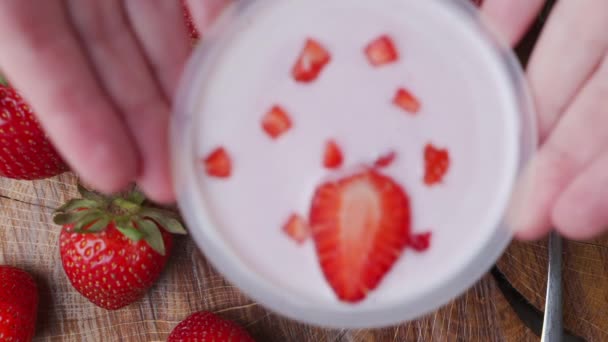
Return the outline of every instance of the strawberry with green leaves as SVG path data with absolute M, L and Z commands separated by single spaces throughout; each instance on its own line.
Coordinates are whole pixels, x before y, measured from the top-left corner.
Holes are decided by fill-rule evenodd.
M 140 299 L 159 277 L 169 257 L 173 244 L 172 234 L 186 234 L 183 226 L 171 212 L 148 205 L 144 196 L 135 189 L 119 196 L 103 196 L 79 187 L 82 198 L 71 200 L 55 212 L 54 222 L 63 226 L 60 238 L 60 251 L 63 268 L 73 287 L 85 297 L 98 306 L 111 310 L 119 309 Z
M 0 341 L 17 341 L 22 342 L 31 341 L 34 335 L 38 306 L 39 298 L 37 286 L 32 277 L 26 272 L 17 268 L 6 266 L 0 266 Z
M 31 180 L 49 178 L 67 171 L 67 167 L 46 136 L 30 107 L 15 89 L 11 88 L 0 74 L 0 176 L 15 179 Z

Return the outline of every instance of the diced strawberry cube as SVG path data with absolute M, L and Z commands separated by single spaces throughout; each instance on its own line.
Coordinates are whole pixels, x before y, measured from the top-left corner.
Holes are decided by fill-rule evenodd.
M 231 176 L 232 169 L 232 165 L 230 157 L 227 152 L 223 147 L 219 147 L 212 152 L 204 161 L 205 168 L 208 175 L 213 177 L 222 178 L 227 178 Z
M 284 109 L 278 106 L 273 106 L 270 111 L 266 113 L 262 120 L 262 127 L 264 130 L 271 138 L 276 139 L 280 136 L 286 132 L 292 127 L 292 123 L 290 118 Z
M 410 92 L 404 88 L 400 88 L 395 95 L 394 100 L 393 98 L 393 103 L 402 109 L 413 114 L 418 113 L 421 107 L 420 101 Z
M 336 142 L 331 140 L 326 143 L 324 157 L 324 166 L 329 169 L 334 169 L 338 168 L 342 165 L 343 161 L 343 155 L 340 148 Z
M 425 167 L 424 183 L 429 186 L 441 183 L 450 166 L 450 158 L 447 149 L 441 149 L 436 147 L 431 144 L 427 144 L 424 151 Z
M 308 39 L 296 62 L 292 70 L 292 76 L 297 82 L 308 83 L 316 80 L 319 75 L 327 64 L 331 61 L 331 56 L 327 49 L 314 39 Z
M 382 35 L 367 45 L 365 49 L 365 53 L 370 63 L 374 66 L 381 66 L 395 62 L 399 59 L 399 55 L 395 46 L 391 38 L 387 35 Z
M 380 168 L 388 167 L 392 164 L 396 157 L 396 153 L 393 151 L 391 151 L 386 154 L 381 156 L 375 161 L 374 166 Z
M 283 227 L 283 231 L 296 242 L 300 244 L 304 243 L 310 235 L 310 228 L 304 218 L 296 214 L 292 214 L 288 220 Z

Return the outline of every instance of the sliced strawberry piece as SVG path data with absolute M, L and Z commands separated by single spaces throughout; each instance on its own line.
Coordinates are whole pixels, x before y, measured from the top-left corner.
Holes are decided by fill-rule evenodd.
M 324 157 L 324 166 L 329 169 L 334 169 L 338 168 L 342 165 L 343 161 L 343 155 L 340 148 L 335 141 L 331 140 L 326 143 Z
M 388 167 L 392 164 L 396 157 L 396 153 L 393 151 L 391 151 L 386 154 L 381 156 L 375 161 L 374 166 L 380 168 Z
M 286 132 L 292 127 L 292 123 L 290 118 L 284 109 L 278 106 L 274 106 L 262 119 L 262 126 L 264 130 L 271 138 L 276 139 L 280 136 Z
M 304 218 L 296 214 L 292 214 L 288 220 L 283 227 L 283 231 L 295 241 L 299 244 L 305 242 L 310 235 L 310 228 Z
M 324 68 L 331 60 L 331 56 L 327 49 L 314 39 L 308 39 L 295 64 L 292 70 L 292 77 L 298 82 L 308 83 L 314 81 L 319 75 Z
M 391 38 L 387 35 L 382 35 L 367 45 L 365 49 L 365 53 L 370 63 L 374 66 L 380 66 L 388 64 L 395 62 L 399 59 L 399 55 L 395 46 Z
M 414 114 L 420 111 L 421 105 L 419 101 L 412 93 L 405 89 L 401 88 L 397 90 L 397 91 L 393 100 L 394 104 L 406 111 Z
M 432 234 L 431 232 L 424 232 L 426 233 L 415 234 L 410 237 L 410 239 L 409 246 L 413 249 L 418 252 L 422 252 L 428 250 L 430 246 Z
M 319 262 L 325 277 L 340 300 L 348 302 L 357 302 L 363 300 L 369 291 L 375 289 L 400 255 L 409 241 L 410 224 L 410 209 L 409 198 L 401 187 L 391 179 L 373 170 L 366 170 L 349 177 L 323 184 L 315 192 L 310 212 L 310 223 Z
M 209 176 L 221 178 L 226 178 L 230 177 L 232 169 L 232 165 L 230 157 L 226 151 L 223 147 L 220 147 L 215 150 L 206 158 L 204 162 L 206 171 Z
M 430 186 L 441 183 L 450 166 L 450 161 L 449 152 L 445 149 L 440 149 L 436 147 L 431 144 L 427 144 L 424 151 L 425 167 L 424 183 Z

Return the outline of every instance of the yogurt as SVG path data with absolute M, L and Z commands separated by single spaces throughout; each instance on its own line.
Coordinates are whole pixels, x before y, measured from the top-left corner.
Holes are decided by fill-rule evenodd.
M 493 264 L 512 236 L 500 223 L 516 176 L 534 141 L 527 104 L 521 93 L 518 70 L 509 69 L 512 56 L 501 52 L 481 29 L 471 6 L 439 1 L 400 0 L 286 1 L 276 0 L 235 5 L 220 22 L 189 67 L 190 73 L 174 123 L 174 158 L 179 201 L 193 237 L 218 269 L 254 299 L 282 314 L 314 324 L 341 327 L 379 326 L 417 317 L 461 294 Z M 292 212 L 307 217 L 315 189 L 324 181 L 343 172 L 326 169 L 321 161 L 327 140 L 338 142 L 344 156 L 343 171 L 370 163 L 390 151 L 397 153 L 394 162 L 381 171 L 401 185 L 411 198 L 412 232 L 433 231 L 430 249 L 422 254 L 407 248 L 379 286 L 361 302 L 355 304 L 338 301 L 321 272 L 312 239 L 299 246 L 280 230 Z M 331 60 L 312 83 L 297 83 L 290 73 L 307 38 L 321 42 L 331 55 Z M 424 148 L 429 143 L 449 150 L 451 167 L 441 183 L 432 187 L 424 184 Z M 382 35 L 390 36 L 400 56 L 397 62 L 379 67 L 371 66 L 364 52 L 366 45 Z M 222 180 L 206 174 L 201 160 L 220 146 L 229 151 L 232 164 L 231 176 Z M 261 127 L 262 117 L 277 104 L 289 114 L 293 127 L 277 139 L 271 139 Z M 398 88 L 409 89 L 421 103 L 420 111 L 412 115 L 391 102 Z

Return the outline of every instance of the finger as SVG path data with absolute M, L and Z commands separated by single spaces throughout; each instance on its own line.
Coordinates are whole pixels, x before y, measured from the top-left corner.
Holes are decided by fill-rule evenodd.
M 522 38 L 532 23 L 535 17 L 541 10 L 545 0 L 484 0 L 482 7 L 481 12 L 485 20 L 489 25 L 497 34 L 505 39 L 509 44 L 514 45 Z
M 154 0 L 132 0 L 124 2 L 133 30 L 145 53 L 153 71 L 161 85 L 166 98 L 173 99 L 182 71 L 191 49 L 191 44 L 185 27 L 181 5 L 178 1 Z
M 0 44 L 5 47 L 0 55 L 0 64 L 13 85 L 20 90 L 37 113 L 37 117 L 64 158 L 81 177 L 84 182 L 102 191 L 111 192 L 120 190 L 135 178 L 137 166 L 136 153 L 131 147 L 126 128 L 100 88 L 85 56 L 81 54 L 78 42 L 70 28 L 61 1 L 32 1 L 6 0 L 0 2 Z
M 168 145 L 168 128 L 169 105 L 142 53 L 127 21 L 121 0 L 69 0 L 68 5 L 76 31 L 80 33 L 83 43 L 87 48 L 91 59 L 107 92 L 121 112 L 139 151 L 141 158 L 141 165 L 138 176 L 138 182 L 143 191 L 153 200 L 165 202 L 174 200 L 169 170 Z
M 553 219 L 556 223 L 557 229 L 567 238 L 578 240 L 583 240 L 592 238 L 600 234 L 608 228 L 608 171 L 608 153 L 605 153 L 602 157 L 594 163 L 579 176 L 567 189 L 557 202 L 552 213 Z
M 533 239 L 540 237 L 548 231 L 554 223 L 558 229 L 568 230 L 568 227 L 561 227 L 561 215 L 558 221 L 552 220 L 553 209 L 560 195 L 579 174 L 595 159 L 601 154 L 608 144 L 608 80 L 607 63 L 604 64 L 603 71 L 595 74 L 592 78 L 583 88 L 580 94 L 568 109 L 532 162 L 529 166 L 516 190 L 513 200 L 513 204 L 509 217 L 512 227 L 516 229 L 520 238 Z
M 528 70 L 528 75 L 532 89 L 535 94 L 541 140 L 545 139 L 567 107 L 599 65 L 604 54 L 608 47 L 608 1 L 602 0 L 586 0 L 582 1 L 559 1 L 550 17 L 546 27 L 531 58 Z
M 200 32 L 204 32 L 213 22 L 221 13 L 225 8 L 233 2 L 232 0 L 186 0 L 191 13 L 195 25 Z
M 604 141 L 602 156 L 596 160 L 580 173 L 576 178 L 566 189 L 558 200 L 552 213 L 552 218 L 560 232 L 566 236 L 575 239 L 588 239 L 600 233 L 608 227 L 608 151 L 608 144 Z M 594 80 L 596 86 L 585 91 L 593 92 L 586 96 L 597 98 L 598 106 L 593 108 L 597 116 L 608 117 L 608 55 L 603 65 Z M 608 119 L 603 122 L 594 122 L 598 125 L 606 124 Z M 605 129 L 606 126 L 597 129 Z

